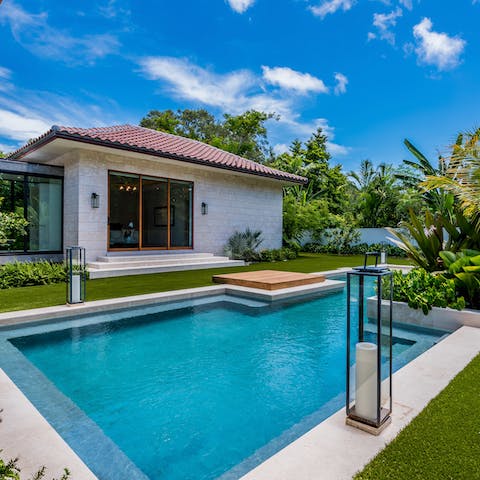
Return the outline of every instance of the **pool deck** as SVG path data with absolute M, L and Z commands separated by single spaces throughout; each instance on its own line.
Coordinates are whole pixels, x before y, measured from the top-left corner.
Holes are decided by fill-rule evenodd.
M 46 478 L 60 478 L 63 473 L 64 468 L 68 468 L 71 473 L 71 478 L 77 480 L 93 480 L 97 478 L 29 401 L 4 372 L 0 368 L 0 405 L 3 410 L 1 414 L 0 432 L 2 455 L 2 459 L 7 460 L 18 457 L 23 478 L 32 478 L 41 466 L 47 466 Z
M 393 375 L 394 409 L 392 416 L 392 424 L 380 436 L 375 437 L 345 425 L 345 414 L 343 408 L 244 476 L 242 480 L 315 480 L 324 478 L 330 480 L 349 479 L 390 442 L 468 363 L 480 351 L 480 328 L 463 326 Z M 0 408 L 5 409 L 1 414 L 0 437 L 9 440 L 1 444 L 3 458 L 21 457 L 19 463 L 23 474 L 32 475 L 42 464 L 47 466 L 47 476 L 60 476 L 64 467 L 68 467 L 72 472 L 72 480 L 93 480 L 97 478 L 42 416 L 4 372 L 0 369 Z M 343 289 L 344 282 L 327 279 L 323 283 L 270 291 L 231 285 L 222 285 L 91 302 L 74 307 L 60 306 L 0 314 L 0 329 L 7 329 L 57 321 L 67 317 L 88 315 L 128 308 L 227 294 L 269 302 L 310 295 L 334 292 Z M 324 274 L 328 275 L 342 273 L 338 270 Z

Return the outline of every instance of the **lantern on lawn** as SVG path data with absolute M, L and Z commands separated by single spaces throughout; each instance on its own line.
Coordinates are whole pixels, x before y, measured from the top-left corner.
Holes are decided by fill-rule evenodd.
M 387 267 L 377 265 L 380 252 L 368 252 L 365 257 L 364 265 L 347 272 L 347 337 L 346 420 L 347 424 L 377 435 L 391 422 L 392 400 L 392 318 L 393 274 Z M 375 256 L 375 265 L 368 265 L 368 259 Z M 383 292 L 386 292 L 388 298 L 382 300 Z
M 86 271 L 85 248 L 77 246 L 66 247 L 67 286 L 67 304 L 77 304 L 85 302 L 86 286 Z

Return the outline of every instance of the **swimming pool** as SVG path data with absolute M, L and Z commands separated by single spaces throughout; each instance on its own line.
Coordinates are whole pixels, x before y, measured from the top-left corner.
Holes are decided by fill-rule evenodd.
M 313 299 L 270 304 L 222 297 L 164 307 L 154 314 L 152 308 L 134 312 L 124 311 L 77 321 L 74 325 L 61 325 L 35 328 L 25 332 L 17 331 L 10 341 L 58 390 L 93 421 L 149 479 L 188 479 L 237 478 L 340 408 L 344 404 L 345 374 L 345 296 L 344 292 Z M 396 327 L 394 331 L 394 368 L 398 368 L 433 345 L 446 332 Z M 49 402 L 41 399 L 42 389 L 28 396 L 54 426 L 59 414 Z M 27 381 L 11 364 L 6 366 L 7 373 L 24 385 Z M 89 441 L 79 430 L 67 440 L 77 452 L 75 441 Z M 79 415 L 78 408 L 64 407 L 62 422 L 68 421 L 68 415 Z M 83 458 L 94 472 L 99 471 L 94 460 Z M 112 468 L 110 478 L 135 478 L 121 475 Z

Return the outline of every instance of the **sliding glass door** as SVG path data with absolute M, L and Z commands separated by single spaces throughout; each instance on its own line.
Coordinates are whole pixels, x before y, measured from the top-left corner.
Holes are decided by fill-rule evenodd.
M 117 172 L 110 172 L 109 179 L 110 184 L 109 241 L 109 249 L 169 249 L 192 248 L 193 244 L 193 183 L 162 178 L 128 174 Z
M 122 173 L 110 172 L 109 179 L 110 183 L 109 190 L 109 247 L 113 249 L 122 248 L 136 249 L 140 247 L 139 222 L 140 177 L 136 175 Z
M 142 247 L 149 247 L 168 248 L 169 217 L 168 206 L 168 179 L 156 179 L 148 177 L 142 177 L 142 217 L 143 221 L 142 230 Z

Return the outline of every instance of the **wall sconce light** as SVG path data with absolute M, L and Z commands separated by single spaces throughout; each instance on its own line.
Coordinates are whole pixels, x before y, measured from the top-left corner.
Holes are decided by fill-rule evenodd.
M 91 196 L 91 208 L 99 208 L 99 201 L 100 195 L 96 193 L 92 193 Z
M 201 214 L 204 215 L 208 214 L 208 204 L 204 202 L 202 202 L 201 205 Z

